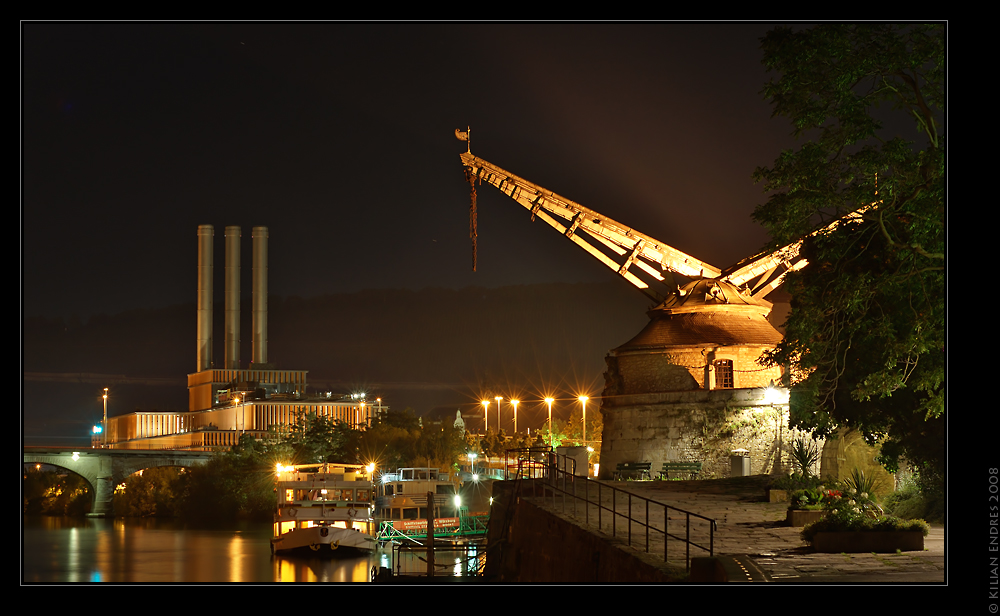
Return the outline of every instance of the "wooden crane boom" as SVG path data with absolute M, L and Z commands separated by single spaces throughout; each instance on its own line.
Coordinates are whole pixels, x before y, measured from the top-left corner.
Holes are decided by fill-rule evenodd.
M 664 283 L 671 292 L 677 289 L 672 272 L 690 278 L 707 278 L 718 279 L 731 283 L 758 300 L 781 284 L 788 272 L 800 269 L 808 263 L 799 255 L 802 239 L 774 251 L 760 253 L 723 270 L 682 252 L 657 239 L 642 233 L 520 177 L 467 152 L 460 154 L 470 179 L 491 184 L 529 210 L 533 218 L 538 217 L 658 303 L 666 299 L 629 270 L 634 265 L 653 278 Z M 871 206 L 866 206 L 817 230 L 813 234 L 823 233 L 836 227 L 840 222 L 858 217 Z M 603 246 L 624 259 L 619 262 L 606 255 L 595 243 Z
M 466 152 L 461 155 L 462 162 L 476 178 L 494 186 L 519 203 L 534 216 L 544 221 L 656 301 L 663 301 L 664 297 L 649 288 L 645 282 L 629 271 L 633 265 L 655 279 L 665 282 L 668 287 L 675 288 L 670 271 L 691 278 L 709 277 L 714 278 L 720 275 L 720 269 L 684 253 L 657 239 L 637 231 L 612 219 Z M 597 242 L 624 259 L 618 263 L 596 247 L 592 242 Z

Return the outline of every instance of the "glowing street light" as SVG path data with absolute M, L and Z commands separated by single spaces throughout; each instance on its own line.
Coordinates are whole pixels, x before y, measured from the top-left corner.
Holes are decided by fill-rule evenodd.
M 548 414 L 549 436 L 549 440 L 550 450 L 552 447 L 553 442 L 552 429 L 552 403 L 554 402 L 554 398 L 548 397 L 544 399 L 548 406 Z
M 105 387 L 103 396 L 104 412 L 104 416 L 102 426 L 102 447 L 106 447 L 107 435 L 106 425 L 107 423 L 107 406 L 108 392 L 109 388 Z
M 503 396 L 496 396 L 495 399 L 497 403 L 498 416 L 498 420 L 497 424 L 498 436 L 502 427 L 501 404 L 502 399 L 503 401 Z
M 241 408 L 242 429 L 241 434 L 245 434 L 245 407 L 243 403 L 245 402 L 245 395 L 241 396 L 238 393 L 235 397 L 235 404 L 239 404 Z
M 478 454 L 473 452 L 469 452 L 468 455 L 470 462 L 472 477 L 473 482 L 478 482 L 479 477 L 475 469 L 475 462 Z
M 583 431 L 582 433 L 583 437 L 582 439 L 585 446 L 586 442 L 586 404 L 589 399 L 587 396 L 581 396 L 577 399 L 582 403 L 583 411 Z
M 485 424 L 484 431 L 488 433 L 488 407 L 490 403 L 488 400 L 482 400 L 481 402 L 484 408 L 484 418 Z
M 519 404 L 519 400 L 513 399 L 510 401 L 513 407 L 513 415 L 514 433 L 516 437 L 517 431 L 517 405 Z

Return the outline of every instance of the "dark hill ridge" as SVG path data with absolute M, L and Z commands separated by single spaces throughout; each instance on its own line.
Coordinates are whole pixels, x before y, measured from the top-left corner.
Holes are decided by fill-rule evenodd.
M 575 384 L 600 385 L 607 351 L 633 337 L 646 324 L 647 301 L 621 280 L 602 283 L 529 285 L 492 288 L 401 290 L 373 290 L 308 298 L 269 298 L 268 360 L 279 368 L 309 369 L 310 387 L 349 383 L 375 384 L 406 383 L 418 388 L 456 389 L 456 385 L 535 388 L 543 384 L 569 387 Z M 196 309 L 193 303 L 156 310 L 140 310 L 94 317 L 85 322 L 26 318 L 23 325 L 23 372 L 120 374 L 132 377 L 177 377 L 179 388 L 195 366 Z M 242 308 L 241 345 L 244 366 L 248 363 L 251 347 L 251 306 L 248 299 Z M 215 302 L 215 362 L 223 361 L 223 303 Z M 424 411 L 403 399 L 394 403 Z M 142 407 L 167 407 L 149 400 Z

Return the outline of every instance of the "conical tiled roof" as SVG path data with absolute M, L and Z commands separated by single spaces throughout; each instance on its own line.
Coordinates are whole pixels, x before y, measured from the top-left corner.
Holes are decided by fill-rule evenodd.
M 632 339 L 614 350 L 615 353 L 676 346 L 698 346 L 775 345 L 782 340 L 782 335 L 765 319 L 771 304 L 743 294 L 732 284 L 714 279 L 702 279 L 684 285 L 678 294 L 671 297 L 650 312 L 651 320 L 641 332 Z

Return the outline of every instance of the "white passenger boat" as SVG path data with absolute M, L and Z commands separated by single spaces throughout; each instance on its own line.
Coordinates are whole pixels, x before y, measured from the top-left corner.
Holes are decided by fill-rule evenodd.
M 483 527 L 488 513 L 470 514 L 459 499 L 459 483 L 437 468 L 425 467 L 399 468 L 394 472 L 384 473 L 376 483 L 376 516 L 380 527 L 378 536 L 381 541 L 395 541 L 408 537 L 412 539 L 425 539 L 428 534 L 428 517 L 434 518 L 434 536 L 448 538 L 459 538 L 464 536 L 474 515 Z
M 361 465 L 339 464 L 320 464 L 278 468 L 277 487 L 278 495 L 271 548 L 273 554 L 299 554 L 313 556 L 350 556 L 370 553 L 378 547 L 375 538 L 377 530 L 373 514 L 373 488 L 369 472 Z

